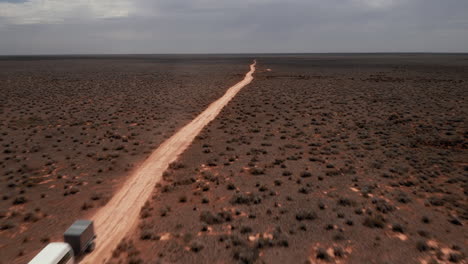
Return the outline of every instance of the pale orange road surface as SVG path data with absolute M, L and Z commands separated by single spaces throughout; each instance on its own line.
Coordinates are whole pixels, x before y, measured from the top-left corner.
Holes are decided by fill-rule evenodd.
M 222 109 L 241 89 L 252 81 L 256 63 L 255 60 L 245 77 L 242 81 L 231 87 L 227 91 L 221 98 L 209 105 L 209 107 L 192 121 L 159 146 L 150 156 L 133 174 L 107 204 L 96 213 L 92 219 L 94 223 L 97 236 L 95 250 L 84 258 L 80 263 L 95 264 L 105 263 L 105 261 L 111 258 L 112 252 L 120 242 L 132 228 L 136 226 L 140 210 L 144 204 L 150 197 L 156 183 L 161 180 L 163 172 L 168 168 L 169 164 L 173 162 L 182 154 L 204 127 L 218 115 Z

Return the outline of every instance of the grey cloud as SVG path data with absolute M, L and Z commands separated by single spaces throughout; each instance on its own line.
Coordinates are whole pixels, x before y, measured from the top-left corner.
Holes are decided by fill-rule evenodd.
M 16 3 L 23 3 L 29 1 L 27 0 L 0 0 L 0 4 L 1 2 Z
M 468 0 L 330 0 L 326 1 L 310 0 L 294 0 L 290 1 L 268 0 L 255 1 L 251 0 L 228 1 L 224 0 L 170 0 L 159 1 L 139 0 L 133 2 L 135 8 L 125 16 L 118 16 L 105 19 L 90 16 L 80 20 L 66 20 L 60 23 L 16 25 L 7 19 L 0 17 L 0 54 L 128 53 L 230 53 L 261 52 L 446 52 L 468 52 Z

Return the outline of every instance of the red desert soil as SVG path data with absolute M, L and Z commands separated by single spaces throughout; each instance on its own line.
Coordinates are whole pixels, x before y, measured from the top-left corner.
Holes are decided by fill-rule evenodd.
M 242 88 L 250 83 L 253 79 L 252 75 L 255 70 L 255 63 L 250 66 L 250 70 L 242 81 L 229 88 L 223 96 L 214 102 L 204 111 L 192 121 L 159 146 L 151 155 L 134 173 L 125 183 L 122 187 L 104 207 L 99 210 L 93 218 L 98 236 L 96 240 L 96 249 L 90 254 L 85 257 L 81 263 L 103 263 L 112 256 L 112 251 L 116 248 L 118 244 L 135 225 L 139 217 L 139 213 L 145 202 L 149 199 L 155 185 L 161 179 L 164 172 L 192 142 L 202 129 L 217 116 L 222 109 Z
M 252 58 L 230 58 L 215 56 L 147 56 L 41 57 L 0 57 L 0 179 L 0 264 L 27 263 L 38 251 L 51 241 L 60 241 L 64 230 L 77 218 L 89 218 L 110 200 L 114 192 L 120 188 L 127 177 L 162 143 L 199 114 L 211 103 L 222 96 L 227 88 L 242 80 Z
M 163 179 L 141 210 L 139 224 L 116 248 L 109 263 L 355 263 L 397 264 L 466 263 L 468 206 L 467 197 L 467 177 L 468 55 L 401 55 L 336 55 L 258 56 L 255 78 L 250 85 L 242 90 L 200 134 L 193 143 L 163 175 Z

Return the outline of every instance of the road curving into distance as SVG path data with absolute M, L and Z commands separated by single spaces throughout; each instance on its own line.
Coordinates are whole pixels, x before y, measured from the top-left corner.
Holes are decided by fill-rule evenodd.
M 85 257 L 80 263 L 85 264 L 98 264 L 103 263 L 111 258 L 112 252 L 126 235 L 130 231 L 136 226 L 141 208 L 151 195 L 156 183 L 162 179 L 163 172 L 168 168 L 169 164 L 175 161 L 188 147 L 205 126 L 215 118 L 223 108 L 239 91 L 253 80 L 253 74 L 255 70 L 256 61 L 254 61 L 244 79 L 228 89 L 224 95 L 213 103 L 193 120 L 160 145 L 127 180 L 121 189 L 117 191 L 109 202 L 96 213 L 92 219 L 94 223 L 97 236 L 95 250 Z

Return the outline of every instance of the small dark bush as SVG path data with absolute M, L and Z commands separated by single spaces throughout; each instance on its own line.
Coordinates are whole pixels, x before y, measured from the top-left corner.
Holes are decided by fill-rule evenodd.
M 431 197 L 427 199 L 429 200 L 428 201 L 431 205 L 436 206 L 441 206 L 445 204 L 444 200 L 438 197 Z
M 296 214 L 296 220 L 300 221 L 307 220 L 313 220 L 317 218 L 317 214 L 315 212 L 311 211 L 301 211 L 297 213 Z
M 452 253 L 449 254 L 449 258 L 448 258 L 450 262 L 457 263 L 461 262 L 464 258 L 462 254 L 452 252 Z
M 147 229 L 143 230 L 142 230 L 140 234 L 140 239 L 143 240 L 148 240 L 152 239 L 152 234 L 151 230 Z
M 396 200 L 401 203 L 405 204 L 411 202 L 411 199 L 407 196 L 408 195 L 402 192 L 400 192 L 397 196 Z
M 187 202 L 187 198 L 184 194 L 183 196 L 179 197 L 179 201 L 180 203 L 184 203 Z
M 23 196 L 18 196 L 20 197 L 16 197 L 13 201 L 13 203 L 12 201 L 13 205 L 17 205 L 26 203 L 27 201 L 27 199 Z
M 92 199 L 90 200 L 96 201 L 101 199 L 102 197 L 103 196 L 99 193 L 92 193 L 90 198 Z
M 15 227 L 15 225 L 11 223 L 5 223 L 0 226 L 0 230 L 7 230 Z
M 190 245 L 190 250 L 193 252 L 197 253 L 201 251 L 204 247 L 204 246 L 201 242 L 197 241 L 193 241 Z
M 319 259 L 326 261 L 329 261 L 330 260 L 330 256 L 329 255 L 326 251 L 325 249 L 320 248 L 318 249 L 317 250 L 316 258 Z
M 300 187 L 302 188 L 299 188 L 298 192 L 302 194 L 309 194 L 311 190 L 310 189 L 305 187 Z
M 222 224 L 222 223 L 231 221 L 232 217 L 230 212 L 225 211 L 218 213 L 215 215 L 212 213 L 208 211 L 202 211 L 200 215 L 200 221 L 204 222 L 209 225 Z
M 343 249 L 341 247 L 337 246 L 335 246 L 333 250 L 334 252 L 334 256 L 339 258 L 344 257 L 344 253 L 345 254 Z
M 252 232 L 252 228 L 248 226 L 244 226 L 240 228 L 240 233 L 243 234 L 250 233 Z
M 135 256 L 131 256 L 130 258 L 129 256 L 128 264 L 142 264 L 143 262 L 144 261 L 140 258 Z
M 416 244 L 416 248 L 421 252 L 427 251 L 429 248 L 429 247 L 425 241 L 418 241 Z
M 393 224 L 392 227 L 392 231 L 400 233 L 404 233 L 404 229 L 402 225 L 398 224 Z
M 183 168 L 185 168 L 185 165 L 183 163 L 177 162 L 172 162 L 169 166 L 169 168 L 173 170 L 177 170 Z
M 356 204 L 353 200 L 346 198 L 340 198 L 337 203 L 338 205 L 343 206 L 354 206 Z
M 364 219 L 363 225 L 370 228 L 384 228 L 385 223 L 385 219 L 381 216 L 379 215 L 375 215 L 377 216 L 369 216 Z
M 240 193 L 240 194 L 234 194 L 230 201 L 231 204 L 243 204 L 247 205 L 256 204 L 260 204 L 262 200 L 260 196 L 252 194 L 253 193 L 247 194 Z
M 251 174 L 254 175 L 261 175 L 265 174 L 265 173 L 264 169 L 260 168 L 252 168 L 250 171 Z
M 453 216 L 452 215 L 449 219 L 449 222 L 454 225 L 462 226 L 463 225 L 459 219 Z
M 24 221 L 29 222 L 35 222 L 39 220 L 39 219 L 34 213 L 28 212 L 30 213 L 26 213 L 23 219 Z
M 259 256 L 259 250 L 256 248 L 252 248 L 244 246 L 242 247 L 236 248 L 233 254 L 233 258 L 240 263 L 245 264 L 251 264 L 255 263 Z
M 388 204 L 385 200 L 381 199 L 374 199 L 372 202 L 375 206 L 377 210 L 385 214 L 389 212 L 391 212 L 395 210 L 395 207 L 392 205 Z

